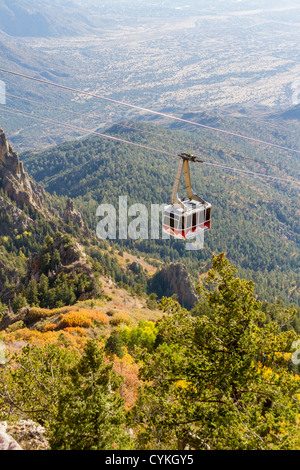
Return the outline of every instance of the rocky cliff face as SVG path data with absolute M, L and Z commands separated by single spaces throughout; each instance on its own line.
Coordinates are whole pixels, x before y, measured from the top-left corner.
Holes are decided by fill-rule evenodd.
M 82 273 L 86 275 L 90 279 L 93 275 L 93 270 L 87 259 L 87 257 L 81 245 L 72 238 L 72 243 L 66 243 L 64 235 L 58 235 L 46 252 L 52 261 L 54 258 L 54 253 L 57 252 L 59 256 L 59 262 L 55 265 L 52 266 L 52 270 L 48 273 L 49 277 L 55 278 L 60 272 L 75 274 Z M 26 284 L 31 280 L 34 280 L 38 282 L 43 271 L 43 257 L 45 253 L 33 253 L 27 263 L 27 275 Z
M 70 226 L 71 223 L 74 228 L 74 229 L 78 229 L 83 235 L 87 235 L 88 233 L 88 229 L 83 220 L 82 217 L 81 213 L 75 208 L 74 203 L 72 199 L 68 198 L 64 212 L 63 219 L 66 224 Z
M 40 211 L 43 211 L 45 197 L 45 193 L 43 189 L 29 178 L 28 174 L 24 170 L 22 162 L 20 162 L 17 153 L 13 151 L 12 147 L 8 142 L 2 128 L 0 126 L 0 188 L 2 187 L 4 191 L 8 195 L 10 199 L 16 203 L 18 207 L 22 208 L 26 205 Z
M 154 275 L 151 281 L 150 290 L 158 295 L 159 299 L 163 296 L 170 297 L 174 294 L 176 294 L 178 302 L 184 307 L 188 309 L 192 308 L 197 299 L 197 296 L 195 288 L 187 271 L 185 266 L 181 263 L 171 263 L 168 267 L 161 270 Z
M 20 281 L 20 259 L 18 255 L 21 245 L 17 239 L 22 237 L 24 232 L 28 230 L 32 240 L 38 240 L 40 229 L 36 214 L 38 213 L 44 218 L 48 220 L 48 214 L 49 210 L 46 209 L 45 198 L 46 193 L 39 185 L 30 179 L 19 159 L 18 155 L 14 152 L 5 135 L 0 126 L 0 190 L 0 236 L 3 237 L 0 246 L 0 299 L 6 303 L 12 299 Z M 12 246 L 16 249 L 13 253 Z
M 7 304 L 12 301 L 16 292 L 24 280 L 23 278 L 26 272 L 26 257 L 28 260 L 28 282 L 32 279 L 38 280 L 42 271 L 42 257 L 40 253 L 36 253 L 42 245 L 46 235 L 54 236 L 58 229 L 62 234 L 67 231 L 73 235 L 83 236 L 88 235 L 88 231 L 82 219 L 80 212 L 75 209 L 72 201 L 68 200 L 64 213 L 57 206 L 49 194 L 25 172 L 17 154 L 9 143 L 1 127 L 0 128 L 0 235 L 1 239 L 0 248 L 0 299 Z M 89 276 L 91 269 L 82 254 L 78 254 L 81 249 L 55 245 L 61 242 L 56 238 L 53 249 L 58 250 L 61 260 L 57 273 L 63 270 L 68 273 L 76 273 L 81 271 Z

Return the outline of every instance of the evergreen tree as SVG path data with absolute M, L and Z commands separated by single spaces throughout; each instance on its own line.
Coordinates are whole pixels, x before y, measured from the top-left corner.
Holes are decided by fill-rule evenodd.
M 153 293 L 152 292 L 149 296 L 149 298 L 146 303 L 148 308 L 153 310 L 157 308 L 157 294 Z
M 34 279 L 29 281 L 26 291 L 26 296 L 28 303 L 32 306 L 39 306 L 38 290 L 37 286 L 37 282 Z
M 68 379 L 60 389 L 58 393 L 58 404 L 56 412 L 49 425 L 49 440 L 52 450 L 86 450 L 125 449 L 129 447 L 130 439 L 125 429 L 125 411 L 123 401 L 117 391 L 121 384 L 121 379 L 113 370 L 113 364 L 107 364 L 104 360 L 103 350 L 98 348 L 96 341 L 90 340 L 87 344 L 80 360 L 71 370 Z
M 52 265 L 55 270 L 57 270 L 61 262 L 60 254 L 58 250 L 56 248 L 53 253 L 52 260 Z
M 26 297 L 22 294 L 20 293 L 15 295 L 13 300 L 12 303 L 12 309 L 14 313 L 18 313 L 19 310 L 24 307 L 28 304 Z
M 57 406 L 57 392 L 62 385 L 66 377 L 71 366 L 78 362 L 78 356 L 74 351 L 70 350 L 59 340 L 56 344 L 48 344 L 42 347 L 38 347 L 33 345 L 28 345 L 22 348 L 21 352 L 13 354 L 7 353 L 6 363 L 4 368 L 0 368 L 0 419 L 6 420 L 11 416 L 21 418 L 29 417 L 45 425 L 50 416 L 54 414 Z
M 167 314 L 156 324 L 163 341 L 152 354 L 146 355 L 140 377 L 146 382 L 141 390 L 133 416 L 140 429 L 138 440 L 140 448 L 184 448 L 188 445 L 196 449 L 293 449 L 299 405 L 297 394 L 300 384 L 300 378 L 290 372 L 288 362 L 291 358 L 292 344 L 296 337 L 295 331 L 282 331 L 276 322 L 266 322 L 260 303 L 254 299 L 254 284 L 235 277 L 236 272 L 223 253 L 213 258 L 213 265 L 207 276 L 208 287 L 198 288 L 209 308 L 207 315 L 193 316 L 172 299 L 162 299 L 161 307 Z
M 1 299 L 0 302 L 0 315 L 6 312 L 7 310 L 7 305 L 1 302 Z
M 117 331 L 113 331 L 107 340 L 105 347 L 105 351 L 109 354 L 114 354 L 121 358 L 125 355 L 122 348 L 123 344 L 121 333 Z

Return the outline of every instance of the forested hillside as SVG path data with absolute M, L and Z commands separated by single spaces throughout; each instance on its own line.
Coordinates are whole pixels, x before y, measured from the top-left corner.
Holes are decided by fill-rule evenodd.
M 192 313 L 184 309 L 173 299 L 162 298 L 159 307 L 161 312 L 146 310 L 142 302 L 134 309 L 130 297 L 126 297 L 127 314 L 116 301 L 119 290 L 114 287 L 111 292 L 113 297 L 77 302 L 73 307 L 69 306 L 52 309 L 29 307 L 20 309 L 18 313 L 4 317 L 0 325 L 0 338 L 8 346 L 5 367 L 0 367 L 0 419 L 13 421 L 32 418 L 43 427 L 47 440 L 43 439 L 39 448 L 55 450 L 220 450 L 299 450 L 299 377 L 296 366 L 291 361 L 299 325 L 294 323 L 295 311 L 285 309 L 283 305 L 269 306 L 267 312 L 254 298 L 254 284 L 238 278 L 235 270 L 222 253 L 212 258 L 211 268 L 197 289 L 203 301 Z M 17 435 L 17 429 L 10 425 L 12 435 Z M 35 449 L 37 445 L 33 442 L 26 448 Z
M 126 284 L 129 290 L 141 289 L 146 292 L 147 278 L 143 272 L 134 272 L 126 266 L 122 268 L 107 243 L 101 243 L 85 224 L 80 213 L 74 206 L 72 200 L 62 196 L 50 195 L 25 172 L 17 154 L 7 140 L 2 128 L 0 128 L 0 315 L 8 309 L 17 313 L 20 308 L 26 305 L 32 305 L 44 307 L 56 307 L 74 304 L 80 297 L 86 298 L 100 294 L 100 288 L 98 280 L 100 274 L 109 275 L 114 281 Z
M 300 0 L 188 0 L 143 1 L 139 0 L 0 0 L 0 450 L 97 450 L 98 466 L 116 464 L 144 468 L 144 463 L 203 466 L 203 455 L 211 460 L 220 453 L 198 451 L 300 450 L 300 227 L 299 223 L 300 155 Z M 179 198 L 198 194 L 205 209 L 205 222 L 185 214 L 182 226 L 177 228 L 170 211 L 169 226 L 190 235 L 189 222 L 197 226 L 197 241 L 169 238 L 163 233 L 162 212 L 176 198 L 179 164 L 184 163 Z M 186 161 L 192 174 L 190 186 Z
M 41 152 L 26 152 L 21 156 L 30 174 L 46 188 L 49 192 L 72 197 L 90 227 L 95 230 L 97 225 L 96 208 L 100 203 L 111 203 L 118 209 L 118 196 L 128 196 L 128 205 L 138 202 L 146 205 L 150 210 L 150 203 L 158 204 L 169 203 L 172 186 L 177 164 L 176 155 L 182 151 L 191 151 L 207 161 L 289 179 L 297 179 L 298 156 L 273 149 L 262 150 L 261 146 L 237 142 L 233 151 L 226 137 L 217 135 L 213 140 L 210 132 L 202 133 L 179 129 L 173 130 L 142 123 L 124 123 L 125 127 L 115 126 L 105 132 L 111 135 L 173 153 L 174 158 L 120 143 L 94 137 L 63 144 Z M 161 240 L 118 241 L 118 244 L 139 252 L 157 256 L 165 262 L 182 260 L 194 276 L 206 270 L 212 253 L 224 251 L 243 276 L 256 282 L 256 291 L 261 299 L 272 301 L 279 298 L 288 303 L 299 303 L 297 287 L 299 283 L 299 229 L 298 186 L 292 183 L 253 177 L 195 163 L 192 167 L 192 178 L 194 191 L 213 205 L 211 230 L 205 236 L 204 248 L 197 252 L 189 253 L 182 242 L 172 240 L 168 242 Z M 191 117 L 207 124 L 223 126 L 229 123 L 235 132 L 239 126 L 243 133 L 250 122 L 240 117 L 239 121 L 232 116 L 222 120 L 202 113 Z M 291 145 L 296 144 L 282 121 L 278 129 L 277 141 Z M 271 140 L 275 122 L 269 123 L 257 137 Z M 257 132 L 262 128 L 260 121 L 252 124 Z M 144 132 L 139 132 L 127 126 L 138 127 Z M 175 127 L 182 127 L 181 123 Z
M 1 209 L 0 255 L 1 269 L 0 288 L 0 419 L 24 449 L 79 450 L 137 450 L 168 449 L 172 450 L 299 449 L 299 366 L 297 361 L 299 330 L 299 309 L 291 308 L 278 300 L 280 296 L 288 303 L 297 301 L 297 222 L 295 218 L 297 190 L 287 182 L 267 182 L 247 176 L 218 172 L 201 164 L 192 169 L 197 192 L 213 203 L 215 220 L 202 249 L 189 254 L 180 241 L 99 241 L 95 235 L 97 205 L 102 202 L 118 204 L 118 197 L 126 195 L 129 202 L 154 203 L 168 202 L 177 158 L 139 150 L 95 137 L 69 143 L 40 153 L 29 152 L 23 156 L 27 168 L 39 181 L 29 177 L 1 129 L 0 138 L 0 197 Z M 174 297 L 162 279 L 170 279 L 172 270 L 175 287 L 178 282 L 186 295 L 189 288 L 193 298 L 186 310 Z M 46 438 L 28 442 L 20 436 L 20 423 L 41 428 Z M 240 278 L 224 252 L 236 262 L 239 271 L 258 279 L 257 283 Z M 237 157 L 219 148 L 215 154 L 222 161 L 228 163 Z M 161 130 L 165 135 L 180 139 L 195 138 L 192 134 Z M 127 127 L 124 132 L 117 127 L 109 130 L 129 139 Z M 193 275 L 197 290 L 191 285 L 184 263 Z M 159 136 L 164 150 L 172 151 L 172 146 Z M 289 172 L 283 168 L 275 173 L 281 177 L 288 177 Z M 143 129 L 151 133 L 159 129 L 144 124 Z M 168 271 L 168 261 L 182 261 Z M 260 163 L 250 162 L 258 171 Z M 154 286 L 159 282 L 160 292 Z

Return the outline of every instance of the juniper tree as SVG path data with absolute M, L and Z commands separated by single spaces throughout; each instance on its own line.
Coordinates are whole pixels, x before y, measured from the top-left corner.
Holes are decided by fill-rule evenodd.
M 153 353 L 144 356 L 144 363 L 139 376 L 145 383 L 140 391 L 136 406 L 132 414 L 133 420 L 139 427 L 138 448 L 182 448 L 188 447 L 198 449 L 293 449 L 299 403 L 297 396 L 300 386 L 299 377 L 289 372 L 288 363 L 291 357 L 292 344 L 296 337 L 295 331 L 282 331 L 276 322 L 266 322 L 260 304 L 254 297 L 254 284 L 236 277 L 236 271 L 223 254 L 213 257 L 212 268 L 207 275 L 207 285 L 197 286 L 203 302 L 209 307 L 206 314 L 197 316 L 191 314 L 172 299 L 162 298 L 161 307 L 166 315 L 157 323 L 158 333 L 163 340 Z
M 130 444 L 130 438 L 126 431 L 125 424 L 126 416 L 123 399 L 119 395 L 118 390 L 122 382 L 121 377 L 114 372 L 112 363 L 105 363 L 103 349 L 100 349 L 95 341 L 89 340 L 80 360 L 71 370 L 68 379 L 58 392 L 58 403 L 56 411 L 49 424 L 49 440 L 52 450 L 93 450 L 116 449 L 126 449 Z

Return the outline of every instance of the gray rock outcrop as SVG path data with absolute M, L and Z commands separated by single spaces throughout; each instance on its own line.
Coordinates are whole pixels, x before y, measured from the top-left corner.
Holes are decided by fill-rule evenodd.
M 87 226 L 85 224 L 82 217 L 81 213 L 75 208 L 74 203 L 72 199 L 68 198 L 67 201 L 64 211 L 63 219 L 65 223 L 69 224 L 71 223 L 76 230 L 76 228 L 83 234 L 87 234 L 88 232 Z
M 23 450 L 20 445 L 16 442 L 14 438 L 7 434 L 7 427 L 8 427 L 6 422 L 2 422 L 1 424 L 0 422 L 0 450 Z
M 0 450 L 22 450 L 22 449 L 19 445 L 12 437 L 5 433 L 0 431 Z
M 0 422 L 0 450 L 49 450 L 48 440 L 45 437 L 45 428 L 32 420 L 28 419 L 29 420 L 21 420 L 13 424 L 9 424 L 6 422 Z
M 22 208 L 24 205 L 35 208 L 36 210 L 43 211 L 43 209 L 45 198 L 45 193 L 41 186 L 31 180 L 28 175 L 24 170 L 23 163 L 19 161 L 19 157 L 7 140 L 2 128 L 0 126 L 0 175 L 1 185 L 3 189 L 7 194 L 11 200 L 15 202 L 17 206 Z
M 178 302 L 184 307 L 188 309 L 192 308 L 197 299 L 197 293 L 190 276 L 187 271 L 185 266 L 181 263 L 172 263 L 167 267 L 162 269 L 155 274 L 151 280 L 149 286 L 149 290 L 156 293 L 160 299 L 162 296 L 169 297 L 176 294 Z

